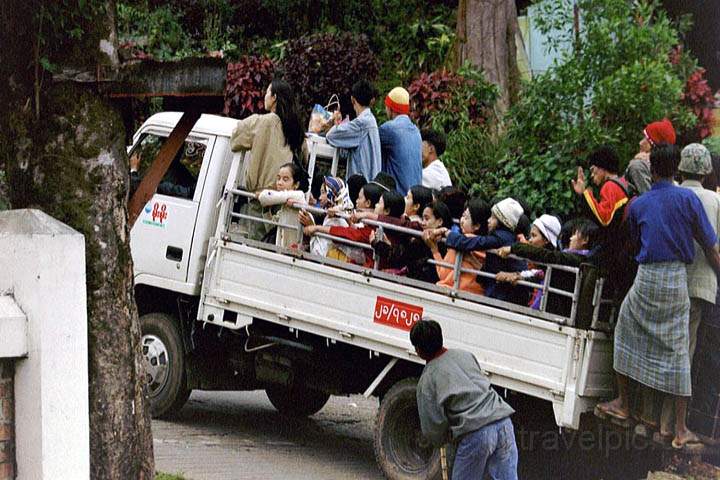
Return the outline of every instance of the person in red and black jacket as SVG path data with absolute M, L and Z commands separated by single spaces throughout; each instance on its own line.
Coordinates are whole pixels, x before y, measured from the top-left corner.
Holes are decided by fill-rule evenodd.
M 577 178 L 571 182 L 576 194 L 581 197 L 581 207 L 585 214 L 601 228 L 598 237 L 597 261 L 608 279 L 608 283 L 613 290 L 614 296 L 619 305 L 632 284 L 637 266 L 633 259 L 633 253 L 629 247 L 629 237 L 624 222 L 624 212 L 630 200 L 627 182 L 618 176 L 619 162 L 617 154 L 611 147 L 603 146 L 592 152 L 588 157 L 591 179 L 594 184 L 600 187 L 599 199 L 596 198 L 591 188 L 586 187 L 586 178 L 582 167 L 578 168 Z

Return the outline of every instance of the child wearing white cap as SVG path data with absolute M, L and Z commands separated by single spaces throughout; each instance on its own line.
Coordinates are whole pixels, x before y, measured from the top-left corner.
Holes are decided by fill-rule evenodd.
M 487 251 L 486 259 L 482 271 L 493 274 L 503 271 L 510 272 L 517 272 L 527 269 L 526 262 L 514 259 L 504 259 L 492 254 L 490 250 L 512 245 L 515 241 L 516 236 L 515 232 L 520 218 L 523 214 L 523 208 L 517 201 L 511 198 L 507 198 L 491 206 L 491 215 L 488 221 L 488 235 L 468 236 L 445 229 L 438 229 L 437 234 L 446 236 L 446 243 L 448 247 L 463 252 L 482 250 Z M 511 284 L 497 282 L 493 279 L 478 276 L 478 282 L 484 286 L 486 296 L 521 305 L 527 305 L 529 291 L 524 287 L 515 287 Z
M 557 217 L 547 214 L 543 214 L 534 221 L 531 228 L 528 244 L 538 248 L 553 250 L 557 247 L 557 242 L 561 227 L 560 221 Z M 532 266 L 531 268 L 518 272 L 500 272 L 495 275 L 498 282 L 508 282 L 514 284 L 521 280 L 531 281 L 543 283 L 545 275 L 545 269 Z M 542 294 L 542 289 L 534 289 L 528 306 L 536 310 L 540 309 Z

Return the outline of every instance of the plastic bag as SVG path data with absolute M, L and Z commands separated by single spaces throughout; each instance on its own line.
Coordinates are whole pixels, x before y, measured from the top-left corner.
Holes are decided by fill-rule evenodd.
M 332 122 L 333 115 L 331 110 L 339 108 L 339 101 L 337 95 L 332 95 L 327 105 L 323 107 L 321 104 L 315 104 L 311 113 L 308 127 L 308 131 L 312 133 L 319 134 L 327 130 Z

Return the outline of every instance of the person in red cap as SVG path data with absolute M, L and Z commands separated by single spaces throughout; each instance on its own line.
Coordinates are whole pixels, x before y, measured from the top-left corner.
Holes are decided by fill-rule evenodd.
M 379 129 L 383 163 L 382 170 L 395 178 L 397 191 L 403 195 L 407 194 L 411 187 L 422 184 L 422 138 L 419 130 L 408 116 L 410 109 L 409 93 L 403 87 L 396 87 L 389 92 L 385 99 L 386 113 L 390 120 L 381 125 Z
M 631 160 L 625 172 L 624 176 L 630 186 L 630 189 L 633 194 L 638 195 L 650 190 L 652 181 L 651 177 L 649 156 L 652 147 L 661 144 L 665 144 L 674 145 L 676 141 L 676 134 L 673 126 L 669 119 L 665 119 L 648 124 L 643 131 L 643 137 L 639 144 L 640 150 L 633 160 Z

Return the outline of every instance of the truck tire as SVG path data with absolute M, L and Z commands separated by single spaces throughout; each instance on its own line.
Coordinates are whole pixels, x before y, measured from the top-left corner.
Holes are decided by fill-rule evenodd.
M 146 386 L 150 404 L 150 411 L 153 418 L 166 418 L 177 412 L 185 404 L 191 392 L 187 387 L 186 365 L 180 333 L 176 322 L 171 316 L 161 313 L 150 313 L 140 317 L 142 336 L 142 352 L 145 360 Z
M 432 448 L 422 436 L 416 398 L 417 378 L 408 378 L 398 382 L 392 386 L 382 398 L 376 420 L 374 439 L 374 447 L 376 460 L 386 478 L 393 480 L 410 480 L 441 479 L 440 452 Z
M 265 393 L 272 404 L 281 414 L 292 417 L 304 417 L 312 415 L 320 411 L 328 401 L 330 395 L 324 392 L 300 387 L 294 387 L 290 388 L 277 385 L 266 387 Z

